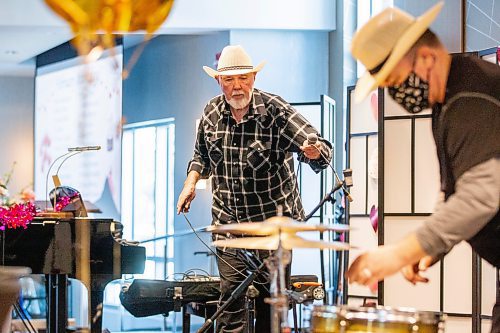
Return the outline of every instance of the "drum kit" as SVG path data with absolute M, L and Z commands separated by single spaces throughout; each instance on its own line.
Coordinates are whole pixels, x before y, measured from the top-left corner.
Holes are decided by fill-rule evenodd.
M 271 278 L 271 297 L 265 301 L 271 304 L 271 322 L 272 332 L 291 332 L 288 322 L 288 298 L 285 288 L 285 270 L 291 259 L 291 250 L 299 248 L 312 248 L 345 251 L 354 247 L 347 243 L 341 242 L 330 242 L 305 239 L 297 234 L 303 232 L 336 232 L 340 233 L 349 231 L 349 226 L 342 224 L 309 224 L 294 221 L 288 217 L 277 216 L 258 223 L 240 223 L 211 226 L 206 230 L 214 233 L 228 236 L 228 238 L 216 240 L 212 244 L 219 248 L 233 248 L 259 250 L 274 250 L 273 254 L 266 262 Z M 363 307 L 335 306 L 331 305 L 319 306 L 314 305 L 311 315 L 310 333 L 347 333 L 368 332 L 377 333 L 381 332 L 398 333 L 409 332 L 432 333 L 444 333 L 444 316 L 438 313 L 417 311 L 409 308 Z
M 375 333 L 440 333 L 444 332 L 444 315 L 439 313 L 423 311 L 417 311 L 413 309 L 405 308 L 376 307 L 363 307 L 359 308 L 344 306 L 316 306 L 313 310 L 311 316 L 311 333 L 360 333 L 364 332 Z

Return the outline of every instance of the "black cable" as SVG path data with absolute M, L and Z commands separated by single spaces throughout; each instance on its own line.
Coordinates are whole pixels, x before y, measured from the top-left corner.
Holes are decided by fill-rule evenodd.
M 347 188 L 346 188 L 344 183 L 340 178 L 338 174 L 331 163 L 329 161 L 328 165 L 332 170 L 335 177 L 338 182 L 342 184 L 342 188 L 343 192 L 346 194 L 346 198 L 350 196 L 350 193 Z M 322 149 L 320 149 L 314 145 L 313 145 L 320 154 L 320 156 L 324 158 L 326 160 L 328 160 L 321 150 Z M 351 201 L 352 201 L 352 199 L 348 199 Z
M 210 248 L 210 246 L 205 243 L 198 234 L 196 230 L 194 228 L 184 212 L 183 211 L 183 215 L 187 222 L 190 228 L 191 228 L 195 235 L 198 239 L 210 252 L 227 265 L 237 273 L 243 277 L 245 278 L 248 276 L 243 273 L 243 272 L 238 270 L 214 251 Z M 225 279 L 227 280 L 234 283 L 240 283 L 240 281 L 236 281 L 229 279 Z M 265 285 L 265 283 L 261 283 L 255 281 L 255 283 L 263 285 Z

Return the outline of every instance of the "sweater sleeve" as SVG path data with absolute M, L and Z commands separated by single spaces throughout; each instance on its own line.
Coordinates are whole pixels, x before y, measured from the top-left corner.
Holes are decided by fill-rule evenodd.
M 416 234 L 418 241 L 426 253 L 432 256 L 437 256 L 448 251 L 456 244 L 463 240 L 468 240 L 480 231 L 498 211 L 500 199 L 500 158 L 492 158 L 475 166 L 461 175 L 456 182 L 455 192 L 446 201 L 439 205 L 439 210 L 430 217 L 423 226 L 416 230 Z

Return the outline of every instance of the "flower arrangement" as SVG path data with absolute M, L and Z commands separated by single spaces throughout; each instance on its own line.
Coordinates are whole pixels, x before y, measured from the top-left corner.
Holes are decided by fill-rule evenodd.
M 76 197 L 78 197 L 78 194 L 75 195 L 69 196 L 62 196 L 57 200 L 56 201 L 55 211 L 58 212 L 62 211 L 67 205 L 71 203 L 72 200 Z
M 19 228 L 17 227 L 27 228 L 27 226 L 33 219 L 36 213 L 34 202 L 35 197 L 34 193 L 30 188 L 26 187 L 19 193 L 13 196 L 9 194 L 8 186 L 16 163 L 14 163 L 10 171 L 1 178 L 0 179 L 0 230 L 5 230 L 5 228 Z

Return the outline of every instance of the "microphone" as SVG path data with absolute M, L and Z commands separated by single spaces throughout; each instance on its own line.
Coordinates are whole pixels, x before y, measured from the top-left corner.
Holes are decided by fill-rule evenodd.
M 304 145 L 313 145 L 317 143 L 318 139 L 318 137 L 316 133 L 310 133 L 308 134 L 307 135 L 307 139 Z
M 352 169 L 345 169 L 344 171 L 343 169 L 344 183 L 345 187 L 343 187 L 343 191 L 347 198 L 350 203 L 351 201 L 352 203 L 353 199 L 351 195 L 347 189 L 348 188 L 353 186 L 352 171 Z
M 68 148 L 68 152 L 74 152 L 91 151 L 100 150 L 101 148 L 101 146 L 80 146 L 78 147 L 74 147 Z
M 353 185 L 352 173 L 352 169 L 346 169 L 342 171 L 344 172 L 343 173 L 345 185 L 347 187 L 352 187 Z

